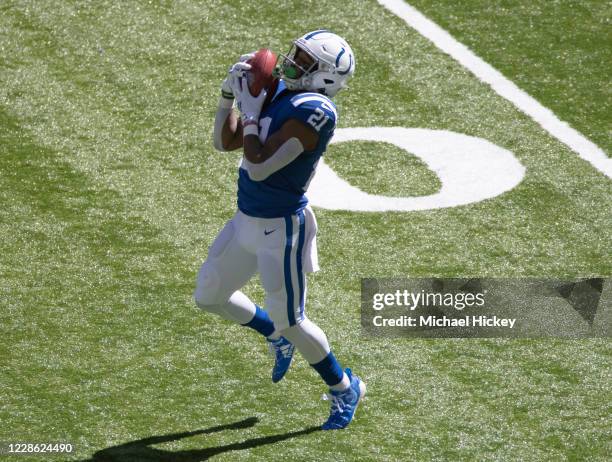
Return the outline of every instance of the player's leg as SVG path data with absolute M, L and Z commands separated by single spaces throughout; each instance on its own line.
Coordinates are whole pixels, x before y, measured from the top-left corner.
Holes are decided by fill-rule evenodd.
M 258 253 L 258 267 L 266 293 L 266 307 L 279 333 L 293 344 L 331 389 L 333 399 L 337 399 L 336 394 L 353 406 L 348 421 L 344 413 L 343 422 L 323 428 L 344 428 L 350 421 L 358 402 L 365 392 L 365 385 L 356 377 L 352 377 L 350 370 L 344 371 L 331 351 L 326 335 L 318 326 L 306 318 L 304 312 L 306 293 L 306 283 L 305 262 L 311 258 L 305 254 L 305 249 L 316 253 L 316 249 L 308 239 L 314 239 L 314 234 L 307 229 L 310 222 L 302 211 L 285 219 L 283 246 L 279 246 L 273 240 Z
M 263 239 L 258 254 L 258 267 L 262 284 L 266 292 L 265 305 L 279 333 L 293 343 L 304 357 L 331 387 L 340 386 L 347 388 L 348 381 L 330 349 L 326 336 L 319 327 L 305 318 L 304 311 L 306 292 L 306 275 L 304 269 L 304 249 L 308 247 L 306 242 L 307 228 L 307 221 L 303 212 L 281 220 L 282 228 L 275 237 Z
M 194 298 L 197 305 L 201 309 L 218 315 L 228 320 L 250 327 L 267 337 L 271 335 L 275 329 L 273 324 L 267 313 L 252 302 L 248 297 L 238 290 L 246 284 L 256 271 L 257 267 L 257 260 L 255 255 L 247 251 L 239 242 L 237 228 L 240 224 L 240 218 L 238 214 L 227 223 L 210 247 L 208 257 L 201 267 L 198 273 Z

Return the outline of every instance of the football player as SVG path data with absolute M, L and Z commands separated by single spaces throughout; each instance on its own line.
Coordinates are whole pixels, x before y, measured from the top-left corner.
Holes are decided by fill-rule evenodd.
M 247 76 L 250 66 L 247 62 L 254 54 L 243 55 L 232 67 L 222 85 L 222 94 L 216 115 L 213 135 L 215 149 L 229 151 L 242 148 L 243 156 L 239 170 L 237 212 L 221 231 L 211 246 L 207 257 L 198 274 L 194 299 L 199 308 L 256 330 L 265 337 L 275 355 L 275 363 L 272 373 L 273 383 L 281 380 L 287 371 L 296 347 L 330 388 L 331 412 L 322 429 L 342 429 L 349 424 L 360 401 L 365 393 L 365 384 L 349 369 L 343 370 L 332 352 L 324 332 L 305 316 L 306 273 L 318 270 L 316 240 L 317 224 L 305 194 L 318 162 L 333 135 L 337 122 L 337 110 L 331 99 L 342 89 L 355 70 L 355 60 L 352 50 L 344 39 L 326 30 L 317 30 L 306 34 L 294 41 L 290 51 L 279 59 L 278 78 L 272 87 L 253 98 L 248 87 Z M 239 290 L 258 271 L 266 295 L 263 307 L 258 306 Z M 232 110 L 235 98 L 240 115 Z

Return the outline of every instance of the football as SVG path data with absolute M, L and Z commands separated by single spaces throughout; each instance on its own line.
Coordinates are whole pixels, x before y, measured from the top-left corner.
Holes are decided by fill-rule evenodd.
M 247 73 L 248 84 L 250 92 L 253 96 L 258 96 L 262 89 L 266 89 L 270 87 L 274 81 L 273 71 L 275 67 L 277 59 L 277 55 L 268 49 L 262 48 L 256 52 L 254 57 L 247 61 L 252 67 Z

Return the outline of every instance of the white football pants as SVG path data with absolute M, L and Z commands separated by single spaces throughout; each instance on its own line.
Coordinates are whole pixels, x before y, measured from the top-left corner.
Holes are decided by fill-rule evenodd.
M 318 270 L 316 239 L 317 224 L 313 211 L 308 206 L 303 212 L 287 217 L 266 219 L 248 216 L 238 210 L 221 231 L 209 249 L 208 257 L 199 270 L 194 296 L 196 303 L 200 308 L 241 324 L 247 324 L 253 317 L 256 307 L 239 289 L 245 285 L 255 273 L 259 272 L 261 282 L 265 292 L 264 308 L 268 313 L 276 329 L 275 336 L 284 335 L 293 343 L 309 363 L 317 363 L 329 353 L 330 349 L 324 332 L 305 317 L 304 310 L 306 295 L 306 273 Z

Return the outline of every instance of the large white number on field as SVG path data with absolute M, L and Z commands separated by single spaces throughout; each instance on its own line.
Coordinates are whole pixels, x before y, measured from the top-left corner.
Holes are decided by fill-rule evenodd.
M 457 206 L 477 202 L 497 196 L 513 188 L 520 183 L 526 170 L 511 152 L 483 139 L 449 131 L 398 127 L 338 128 L 331 143 L 338 143 L 356 141 L 369 141 L 390 143 L 420 158 L 438 177 L 442 185 L 440 190 L 432 195 L 416 197 L 389 197 L 365 193 L 342 179 L 321 159 L 316 174 L 309 189 L 308 196 L 312 205 L 331 210 L 374 211 L 413 211 Z

